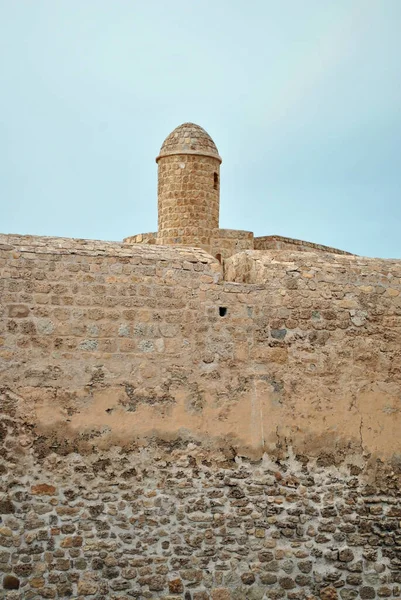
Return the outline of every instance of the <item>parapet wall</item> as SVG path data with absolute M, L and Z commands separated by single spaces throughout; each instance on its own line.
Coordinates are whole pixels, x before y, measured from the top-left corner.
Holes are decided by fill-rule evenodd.
M 219 260 L 228 258 L 245 250 L 288 250 L 308 252 L 320 252 L 344 255 L 352 255 L 351 253 L 334 248 L 301 240 L 279 236 L 267 236 L 254 238 L 254 234 L 248 231 L 216 228 L 211 230 L 208 239 L 208 244 L 206 245 L 199 242 L 199 247 L 202 247 L 214 257 L 218 256 Z M 137 234 L 124 239 L 124 243 L 131 244 L 165 244 L 164 238 L 155 233 Z M 187 234 L 184 227 L 180 227 L 175 232 L 175 240 L 179 239 L 183 240 Z
M 151 232 L 149 233 L 139 234 L 127 237 L 123 241 L 124 244 L 156 244 L 157 242 L 157 232 Z
M 321 253 L 247 250 L 225 261 L 225 280 L 220 263 L 204 251 L 183 247 L 124 244 L 23 236 L 0 236 L 0 358 L 2 413 L 0 429 L 2 444 L 0 502 L 0 568 L 7 576 L 2 586 L 20 585 L 9 597 L 34 598 L 94 597 L 99 598 L 182 598 L 186 600 L 236 600 L 248 598 L 368 598 L 400 596 L 401 514 L 397 497 L 400 482 L 401 262 Z
M 214 257 L 219 256 L 223 259 L 229 258 L 229 257 L 244 250 L 253 249 L 254 245 L 254 240 L 253 233 L 248 231 L 225 229 L 216 229 L 212 231 L 211 238 L 211 253 Z
M 270 236 L 255 237 L 254 241 L 254 250 L 279 250 L 312 251 L 317 252 L 321 251 L 326 253 L 330 253 L 346 255 L 350 255 L 351 253 L 327 246 L 297 239 L 274 235 Z
M 254 249 L 254 240 L 252 232 L 236 230 L 222 229 L 218 228 L 211 230 L 210 241 L 207 250 L 214 257 L 218 257 L 220 261 L 244 250 L 250 249 Z M 158 238 L 157 232 L 152 233 L 139 234 L 125 238 L 124 241 L 125 244 L 154 244 L 163 245 L 163 238 Z M 177 236 L 184 236 L 184 229 L 177 229 Z

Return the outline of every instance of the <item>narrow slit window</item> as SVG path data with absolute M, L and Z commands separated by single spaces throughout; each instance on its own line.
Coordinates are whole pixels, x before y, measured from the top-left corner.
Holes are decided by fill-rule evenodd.
M 214 172 L 214 189 L 216 190 L 218 189 L 219 181 L 219 176 L 217 172 Z
M 215 258 L 220 262 L 221 265 L 222 262 L 222 255 L 219 253 L 217 253 Z

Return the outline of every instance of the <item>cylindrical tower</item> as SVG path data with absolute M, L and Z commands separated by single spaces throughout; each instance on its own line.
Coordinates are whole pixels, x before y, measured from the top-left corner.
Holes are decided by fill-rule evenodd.
M 204 129 L 192 123 L 184 123 L 178 127 L 166 138 L 156 159 L 158 166 L 158 244 L 179 244 L 202 247 L 209 252 L 212 230 L 219 227 L 220 165 L 222 160 L 212 139 Z

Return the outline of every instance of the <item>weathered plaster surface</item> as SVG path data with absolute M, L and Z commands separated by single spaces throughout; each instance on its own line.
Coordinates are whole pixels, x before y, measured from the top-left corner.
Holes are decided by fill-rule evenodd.
M 242 451 L 256 456 L 277 447 L 277 439 L 301 452 L 315 452 L 322 440 L 334 450 L 361 449 L 387 459 L 399 452 L 400 410 L 400 381 L 401 267 L 398 262 L 343 256 L 276 251 L 245 251 L 225 262 L 225 282 L 220 264 L 201 250 L 92 243 L 92 247 L 59 240 L 43 245 L 43 238 L 5 237 L 2 252 L 2 383 L 33 409 L 35 427 L 63 427 L 72 437 L 84 431 L 95 431 L 99 440 L 132 439 L 149 435 L 181 435 L 182 430 L 220 443 L 225 438 Z M 227 310 L 225 317 L 219 314 L 220 306 Z
M 131 598 L 182 598 L 186 600 L 275 599 L 400 597 L 400 507 L 401 262 L 322 253 L 275 250 L 242 252 L 221 263 L 199 249 L 0 235 L 0 375 L 1 417 L 0 566 L 6 577 L 18 578 L 19 590 L 6 590 L 10 598 Z

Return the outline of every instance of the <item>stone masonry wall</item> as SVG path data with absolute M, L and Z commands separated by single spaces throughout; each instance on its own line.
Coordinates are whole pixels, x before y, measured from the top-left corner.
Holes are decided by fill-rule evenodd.
M 225 229 L 214 229 L 211 234 L 211 247 L 210 252 L 215 258 L 218 254 L 224 259 L 228 258 L 233 255 L 248 249 L 253 249 L 254 243 L 253 233 L 248 231 Z
M 254 240 L 254 250 L 279 250 L 312 251 L 316 252 L 321 251 L 327 253 L 333 253 L 337 254 L 350 255 L 351 253 L 341 250 L 323 245 L 297 239 L 274 235 L 272 236 L 266 236 L 256 237 Z
M 218 256 L 222 259 L 228 258 L 237 253 L 254 247 L 253 240 L 253 236 L 252 232 L 236 230 L 222 229 L 217 228 L 209 231 L 209 242 L 207 246 L 208 252 L 214 257 Z M 157 232 L 130 236 L 124 239 L 124 244 L 157 244 L 161 245 L 166 244 L 165 238 L 159 237 Z M 178 229 L 176 234 L 178 237 Z
M 177 154 L 169 156 L 161 156 L 158 161 L 158 243 L 162 245 L 169 244 L 187 244 L 191 246 L 198 246 L 210 251 L 210 232 L 218 227 L 219 221 L 220 167 L 220 160 L 209 156 L 201 156 L 194 154 Z
M 6 598 L 157 598 L 195 600 L 396 598 L 401 596 L 400 413 L 401 262 L 330 254 L 276 251 L 246 251 L 226 261 L 224 279 L 220 263 L 199 249 L 0 235 L 0 394 L 1 402 L 0 563 L 1 581 Z
M 138 234 L 125 238 L 123 241 L 124 244 L 156 244 L 157 238 L 157 232 L 148 232 L 150 233 Z
M 310 252 L 320 252 L 347 255 L 351 255 L 351 253 L 326 246 L 296 239 L 279 236 L 267 236 L 254 238 L 253 233 L 248 231 L 215 228 L 210 233 L 210 243 L 207 247 L 207 251 L 215 258 L 218 254 L 222 259 L 226 259 L 245 250 L 284 250 Z M 157 232 L 152 233 L 138 234 L 124 239 L 124 243 L 131 244 L 160 244 L 167 243 L 164 238 L 158 236 Z
M 302 456 L 278 460 L 262 459 L 254 461 L 236 456 L 230 449 L 210 452 L 197 442 L 150 442 L 144 447 L 115 447 L 106 451 L 95 447 L 90 451 L 68 453 L 65 448 L 40 446 L 22 418 L 16 418 L 14 397 L 6 396 L 2 426 L 5 455 L 3 453 L 0 509 L 3 521 L 0 527 L 0 567 L 6 587 L 19 586 L 19 590 L 7 591 L 7 598 L 39 599 L 44 598 L 155 598 L 195 600 L 332 599 L 400 598 L 401 594 L 399 475 L 381 466 L 373 483 L 366 473 L 366 464 L 334 466 L 325 456 L 314 461 Z

